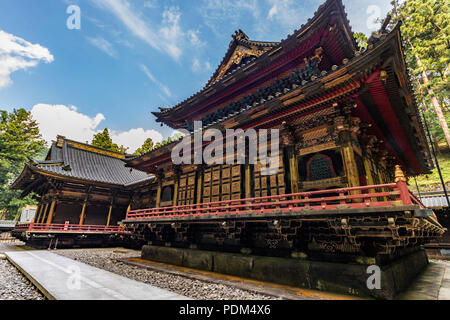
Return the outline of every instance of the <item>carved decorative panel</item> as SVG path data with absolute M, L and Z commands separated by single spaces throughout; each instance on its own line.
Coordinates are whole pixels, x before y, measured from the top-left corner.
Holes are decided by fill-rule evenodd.
M 271 175 L 263 175 L 262 170 L 266 167 L 258 161 L 258 163 L 254 165 L 254 197 L 264 197 L 270 195 L 280 195 L 286 193 L 285 178 L 285 172 L 283 160 L 283 156 L 281 154 L 279 157 L 279 166 L 278 171 L 276 171 Z
M 232 199 L 237 199 L 241 198 L 241 165 L 218 165 L 204 170 L 203 189 L 203 202 L 209 202 L 224 201 Z M 207 178 L 208 176 L 213 178 L 211 179 Z
M 196 172 L 194 171 L 182 175 L 180 176 L 178 192 L 178 198 L 177 205 L 184 205 L 195 204 L 195 200 L 196 178 Z

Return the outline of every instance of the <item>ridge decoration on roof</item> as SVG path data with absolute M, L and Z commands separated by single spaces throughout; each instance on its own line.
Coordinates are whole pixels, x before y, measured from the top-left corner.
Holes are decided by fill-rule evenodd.
M 270 42 L 249 40 L 249 37 L 239 28 L 232 37 L 233 38 L 229 45 L 229 48 L 222 61 L 207 84 L 208 85 L 221 79 L 227 73 L 233 70 L 242 63 L 245 63 L 253 57 L 258 57 L 279 44 L 279 42 Z

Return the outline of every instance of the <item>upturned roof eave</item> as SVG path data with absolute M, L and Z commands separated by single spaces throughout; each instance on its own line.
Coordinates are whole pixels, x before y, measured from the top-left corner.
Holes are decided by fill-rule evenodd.
M 325 76 L 335 80 L 333 76 L 334 75 L 341 73 L 344 68 L 348 70 L 348 69 L 357 64 L 364 64 L 370 62 L 370 59 L 374 59 L 373 52 L 381 52 L 384 45 L 385 46 L 394 39 L 400 37 L 401 39 L 400 30 L 400 25 L 397 25 L 391 32 L 384 37 L 377 43 L 370 48 L 358 55 L 356 55 L 351 59 L 344 65 L 342 65 L 334 71 L 330 72 Z M 158 149 L 150 152 L 146 154 L 133 159 L 134 160 L 126 165 L 131 167 L 136 166 L 140 166 L 144 162 L 143 159 L 144 155 L 147 158 L 157 151 L 159 153 L 158 157 L 150 157 L 148 161 L 152 160 L 156 160 L 161 157 L 162 149 Z M 314 86 L 316 82 L 320 82 L 322 78 L 319 78 L 313 82 L 311 82 L 306 85 L 307 87 Z M 169 144 L 163 147 L 168 149 L 163 154 L 168 154 L 171 150 Z M 299 87 L 297 90 L 301 93 L 304 89 L 304 87 Z M 408 89 L 412 90 L 411 86 L 408 84 Z M 348 74 L 347 70 L 343 75 Z M 293 94 L 294 90 L 288 93 Z M 422 169 L 426 171 L 426 167 Z M 415 107 L 417 102 L 414 102 Z M 342 75 L 339 75 L 338 78 L 342 76 Z M 409 79 L 407 79 L 408 83 L 409 83 Z M 401 40 L 400 45 L 401 47 Z
M 342 0 L 327 0 L 326 2 L 319 6 L 311 19 L 308 19 L 307 23 L 301 26 L 301 28 L 296 30 L 285 39 L 281 40 L 276 46 L 264 53 L 260 57 L 253 59 L 257 64 L 266 55 L 283 47 L 286 41 L 300 36 L 310 29 L 314 24 L 318 24 L 321 20 L 320 19 L 325 10 L 329 9 L 333 4 L 337 4 L 340 14 L 344 17 L 343 22 L 345 31 L 350 37 L 350 45 L 356 50 L 357 45 L 347 17 Z M 157 122 L 163 123 L 174 129 L 180 128 L 172 122 L 170 119 L 175 112 L 179 112 L 190 106 L 188 102 L 202 94 L 207 90 L 213 89 L 221 84 L 228 79 L 228 75 L 215 82 L 211 83 L 193 95 L 171 108 L 164 108 L 165 112 L 151 112 L 157 118 Z M 243 70 L 237 69 L 231 75 L 238 74 Z

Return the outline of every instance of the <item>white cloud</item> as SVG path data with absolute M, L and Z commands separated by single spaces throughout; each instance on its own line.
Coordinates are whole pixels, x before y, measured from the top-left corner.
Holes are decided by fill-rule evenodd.
M 143 15 L 143 12 L 137 10 L 126 0 L 90 0 L 101 8 L 110 12 L 116 16 L 125 26 L 130 31 L 136 36 L 152 47 L 169 55 L 178 62 L 183 52 L 182 48 L 186 42 L 186 36 L 191 37 L 190 31 L 186 32 L 183 31 L 180 24 L 181 14 L 178 7 L 171 7 L 163 11 L 162 16 L 162 21 L 158 24 L 151 21 Z M 153 1 L 144 3 L 144 7 L 152 7 L 156 4 Z
M 75 106 L 58 105 L 40 104 L 36 104 L 31 111 L 32 115 L 39 125 L 40 132 L 45 140 L 49 143 L 53 140 L 55 140 L 57 135 L 65 136 L 66 138 L 81 142 L 91 142 L 94 134 L 101 132 L 104 129 L 98 126 L 106 119 L 104 115 L 100 113 L 93 117 L 80 113 Z M 151 138 L 155 143 L 163 141 L 163 137 L 157 130 L 146 130 L 142 128 L 133 128 L 127 131 L 110 130 L 110 134 L 113 141 L 118 144 L 129 148 L 128 152 L 133 152 L 141 146 L 147 138 Z
M 269 19 L 271 19 L 275 16 L 273 15 L 276 15 L 278 11 L 278 7 L 275 3 L 275 5 L 273 5 L 269 11 L 268 16 Z
M 218 36 L 222 36 L 224 28 L 229 31 L 230 30 L 230 26 L 235 29 L 241 27 L 244 18 L 248 23 L 249 18 L 254 18 L 255 23 L 260 25 L 261 21 L 260 17 L 261 11 L 258 0 L 249 0 L 245 1 L 237 0 L 202 0 L 199 10 L 205 24 Z M 259 28 L 256 25 L 255 28 Z
M 131 129 L 128 131 L 123 132 L 111 130 L 110 134 L 113 142 L 119 144 L 117 145 L 122 145 L 129 148 L 128 152 L 133 153 L 142 146 L 147 138 L 151 138 L 155 144 L 163 140 L 162 134 L 155 130 L 146 130 L 142 128 L 135 129 Z
M 165 46 L 168 53 L 177 60 L 178 60 L 182 53 L 182 51 L 179 45 L 182 40 L 184 33 L 180 27 L 180 23 L 181 14 L 177 7 L 171 7 L 163 12 L 163 22 L 160 32 L 161 36 L 165 39 Z
M 199 72 L 210 71 L 211 69 L 211 64 L 208 62 L 204 62 L 202 65 L 201 61 L 197 58 L 194 58 L 193 61 L 192 68 L 191 66 L 192 71 L 197 73 Z
M 164 92 L 167 97 L 171 97 L 172 94 L 171 93 L 168 87 L 158 81 L 153 75 L 150 71 L 145 65 L 141 64 L 140 67 L 141 69 L 149 79 L 153 82 Z
M 312 13 L 304 10 L 305 5 L 301 5 L 298 1 L 292 0 L 268 0 L 270 7 L 267 17 L 270 20 L 274 20 L 279 23 L 284 25 L 292 29 L 296 29 L 300 27 L 302 23 L 305 23 L 306 21 L 305 17 L 311 16 L 312 18 Z M 320 3 L 317 3 L 317 7 L 318 7 Z M 314 1 L 313 3 L 312 7 L 314 7 Z
M 157 8 L 159 7 L 158 2 L 157 0 L 148 0 L 150 1 L 145 1 L 144 4 L 144 8 L 148 8 L 152 9 Z
M 10 76 L 12 73 L 19 70 L 37 66 L 40 61 L 44 61 L 46 63 L 51 63 L 55 59 L 48 49 L 38 44 L 33 44 L 21 38 L 0 30 L 0 88 L 6 87 L 12 83 Z
M 193 71 L 196 72 L 200 71 L 201 67 L 201 65 L 199 59 L 195 58 L 194 57 L 192 68 Z
M 206 42 L 201 41 L 199 37 L 199 33 L 200 33 L 197 29 L 196 31 L 192 30 L 189 30 L 187 34 L 188 36 L 188 38 L 192 46 L 199 48 L 204 47 L 206 44 Z
M 87 40 L 94 46 L 108 55 L 114 58 L 118 57 L 117 53 L 113 47 L 110 42 L 103 38 L 99 37 L 95 38 L 89 37 L 87 37 Z
M 91 141 L 92 137 L 100 123 L 105 120 L 105 116 L 100 113 L 93 118 L 78 112 L 76 107 L 72 106 L 41 104 L 36 104 L 31 111 L 32 115 L 39 125 L 40 131 L 46 141 L 49 142 L 55 139 L 57 135 L 62 135 L 68 138 L 83 142 Z

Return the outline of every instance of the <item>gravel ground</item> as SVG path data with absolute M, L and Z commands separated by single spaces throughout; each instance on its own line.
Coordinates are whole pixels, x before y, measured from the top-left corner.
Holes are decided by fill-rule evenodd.
M 55 252 L 61 255 L 95 267 L 100 268 L 125 277 L 177 293 L 190 298 L 202 300 L 267 300 L 274 299 L 274 297 L 259 294 L 246 291 L 229 286 L 204 282 L 205 281 L 194 280 L 183 277 L 145 269 L 121 263 L 116 259 L 120 259 L 140 256 L 140 251 L 119 249 L 121 250 L 107 249 L 79 249 L 75 250 L 59 250 Z
M 36 288 L 12 265 L 9 261 L 0 259 L 0 300 L 44 300 L 44 296 L 38 292 Z

